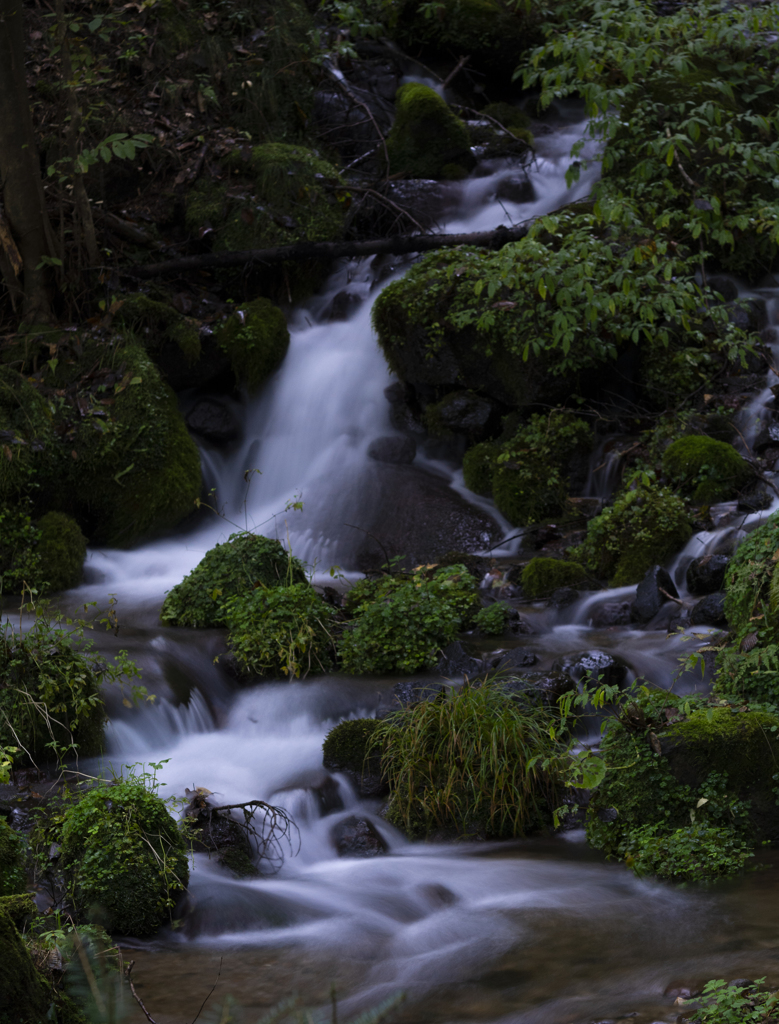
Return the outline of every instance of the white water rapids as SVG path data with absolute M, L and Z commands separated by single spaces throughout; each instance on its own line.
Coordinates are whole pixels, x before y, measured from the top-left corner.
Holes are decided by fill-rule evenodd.
M 305 990 L 306 957 L 325 960 L 324 975 L 346 972 L 349 997 L 342 1013 L 374 1004 L 392 992 L 406 991 L 409 1001 L 403 1020 L 502 1020 L 556 1024 L 596 1015 L 676 1018 L 663 992 L 674 977 L 753 969 L 731 946 L 722 922 L 733 912 L 725 902 L 637 879 L 624 867 L 603 864 L 580 844 L 555 840 L 492 846 L 441 846 L 410 843 L 377 816 L 378 805 L 358 800 L 346 779 L 337 779 L 340 805 L 322 817 L 314 792 L 322 777 L 322 739 L 339 719 L 373 714 L 386 680 L 328 677 L 302 683 L 268 683 L 234 694 L 212 664 L 214 636 L 156 626 L 160 600 L 232 527 L 217 517 L 191 532 L 130 551 L 91 550 L 87 583 L 74 597 L 104 603 L 108 593 L 117 593 L 123 630 L 119 640 L 144 669 L 144 683 L 161 697 L 156 704 L 118 713 L 107 729 L 108 759 L 116 765 L 167 760 L 160 773 L 164 796 L 183 795 L 185 787 L 207 787 L 223 804 L 259 799 L 285 805 L 300 828 L 300 848 L 274 877 L 238 881 L 203 855 L 195 855 L 190 887 L 193 908 L 184 934 L 163 935 L 139 969 L 146 1003 L 162 1024 L 183 1024 L 210 984 L 194 952 L 214 952 L 207 971 L 222 956 L 246 968 L 222 983 L 241 1003 L 262 1006 L 271 949 L 291 948 L 299 966 L 293 987 Z M 325 571 L 332 563 L 348 566 L 355 538 L 342 524 L 353 521 L 354 509 L 371 503 L 374 466 L 365 454 L 373 438 L 392 433 L 384 389 L 392 381 L 370 328 L 370 303 L 378 292 L 368 261 L 338 267 L 324 292 L 293 315 L 289 355 L 263 391 L 246 404 L 243 446 L 225 459 L 208 451 L 204 470 L 233 522 L 288 540 L 295 555 Z M 586 195 L 598 171 L 593 164 L 571 191 L 564 180 L 571 145 L 583 130 L 580 123 L 537 138 L 538 157 L 530 172 L 537 199 L 523 205 L 495 201 L 496 187 L 513 169 L 504 164 L 461 185 L 458 209 L 441 230 L 472 231 L 540 215 Z M 526 642 L 548 658 L 596 647 L 615 651 L 635 672 L 669 684 L 682 644 L 655 632 L 591 630 L 592 604 L 632 596 L 633 588 L 586 598 L 554 622 L 538 617 L 539 634 Z M 370 819 L 389 845 L 389 855 L 366 860 L 339 859 L 330 836 L 334 823 L 355 813 Z M 363 300 L 348 322 L 330 323 L 321 318 L 334 294 L 346 288 Z M 419 456 L 416 464 L 446 480 L 468 499 L 459 469 Z M 299 494 L 305 511 L 277 515 Z M 247 491 L 243 472 L 260 469 Z M 766 974 L 765 955 L 753 971 Z

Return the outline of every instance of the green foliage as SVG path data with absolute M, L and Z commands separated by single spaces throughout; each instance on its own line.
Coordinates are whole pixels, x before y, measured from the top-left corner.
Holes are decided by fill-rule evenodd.
M 266 299 L 258 298 L 244 305 L 231 316 L 217 333 L 217 342 L 227 353 L 238 384 L 255 391 L 281 363 L 289 346 L 289 334 L 284 316 L 279 309 Z
M 285 551 L 278 541 L 249 533 L 235 533 L 226 542 L 213 547 L 189 574 L 167 594 L 159 616 L 164 625 L 203 628 L 227 625 L 225 602 L 260 586 L 267 588 L 304 583 L 306 579 L 303 568 L 299 561 Z
M 488 606 L 480 609 L 475 619 L 475 628 L 482 634 L 498 636 L 504 633 L 508 624 L 511 608 L 504 603 L 497 601 Z
M 681 548 L 688 539 L 691 532 L 690 519 L 683 501 L 667 488 L 660 487 L 645 473 L 633 480 L 619 493 L 614 502 L 588 524 L 587 536 L 574 555 L 590 572 L 599 577 L 610 577 L 610 586 L 623 586 L 640 582 L 647 570 L 654 564 L 660 564 Z
M 396 97 L 396 116 L 386 142 L 391 174 L 405 173 L 412 177 L 429 178 L 440 178 L 446 165 L 462 165 L 463 161 L 471 163 L 470 140 L 466 126 L 449 108 L 445 101 L 430 87 L 416 83 L 407 83 L 398 90 Z
M 713 0 L 686 5 L 670 16 L 658 18 L 652 7 L 638 0 L 596 0 L 570 24 L 568 32 L 551 34 L 546 45 L 534 52 L 524 70 L 524 86 L 540 88 L 542 106 L 554 98 L 575 94 L 583 97 L 592 136 L 607 141 L 603 157 L 603 179 L 595 191 L 597 216 L 604 222 L 631 229 L 641 222 L 658 246 L 671 241 L 715 255 L 725 268 L 754 279 L 773 264 L 779 239 L 779 211 L 773 182 L 779 169 L 779 123 L 776 118 L 777 90 L 773 72 L 764 60 L 763 41 L 776 22 L 776 4 L 730 7 Z
M 496 457 L 496 466 L 493 476 L 493 497 L 500 512 L 515 526 L 532 524 L 562 511 L 568 494 L 568 482 L 571 460 L 588 452 L 591 445 L 592 432 L 588 424 L 563 410 L 554 410 L 547 414 L 537 414 L 531 417 L 529 423 L 519 428 L 513 438 L 502 445 Z
M 723 980 L 711 980 L 704 986 L 702 996 L 698 1001 L 700 1005 L 691 1018 L 697 1024 L 763 1024 L 776 1020 L 779 1009 L 779 993 L 774 991 L 765 991 L 763 985 L 765 978 L 757 980 L 754 984 L 742 985 L 727 983 Z
M 121 300 L 115 312 L 115 322 L 127 327 L 155 359 L 166 345 L 174 345 L 189 364 L 196 362 L 200 356 L 201 347 L 198 328 L 196 324 L 181 315 L 168 303 L 155 300 L 141 292 L 128 295 Z
M 491 442 L 483 442 L 468 448 L 463 458 L 463 474 L 466 487 L 474 493 L 486 496 L 492 496 L 492 479 L 498 452 L 496 445 Z
M 0 897 L 8 898 L 26 892 L 25 852 L 24 844 L 20 835 L 7 824 L 4 818 L 0 817 Z M 8 911 L 8 907 L 0 900 L 0 913 Z
M 51 484 L 51 454 L 56 449 L 50 414 L 44 399 L 26 379 L 8 366 L 0 366 L 0 500 L 3 504 L 20 502 L 34 485 L 45 486 Z M 23 339 L 19 346 L 23 349 L 28 339 Z
M 40 575 L 53 591 L 58 591 L 78 586 L 82 579 L 87 541 L 75 520 L 61 512 L 48 512 L 39 521 L 37 525 L 40 536 L 37 548 L 37 554 L 40 560 Z
M 688 435 L 673 442 L 663 454 L 663 470 L 671 478 L 684 484 L 696 504 L 707 505 L 731 497 L 753 476 L 753 472 L 732 446 L 704 435 Z
M 39 588 L 42 582 L 41 563 L 38 547 L 40 532 L 32 523 L 28 510 L 23 506 L 4 505 L 0 507 L 0 593 L 21 593 L 25 586 Z
M 543 557 L 534 557 L 523 570 L 521 579 L 523 589 L 528 596 L 532 598 L 548 597 L 557 589 L 563 587 L 576 586 L 586 581 L 586 573 L 582 566 L 574 562 L 566 562 L 559 559 Z
M 0 1024 L 43 1024 L 50 1017 L 48 1012 L 52 999 L 50 987 L 35 967 L 29 952 L 11 916 L 3 911 L 0 905 Z
M 436 829 L 453 829 L 460 835 L 479 833 L 494 837 L 520 836 L 543 826 L 555 786 L 555 754 L 563 752 L 550 737 L 550 712 L 523 709 L 495 682 L 448 692 L 435 701 L 423 701 L 396 712 L 377 725 L 372 744 L 382 752 L 382 768 L 393 792 L 387 818 L 413 835 L 426 835 Z M 546 770 L 539 765 L 543 758 L 547 764 Z
M 146 788 L 142 780 L 131 778 L 111 784 L 99 784 L 65 813 L 61 835 L 62 857 L 70 895 L 80 915 L 103 924 L 108 931 L 140 937 L 152 936 L 171 916 L 177 900 L 185 891 L 189 874 L 184 836 L 161 798 Z
M 743 871 L 747 860 L 754 856 L 751 843 L 731 827 L 697 824 L 665 833 L 655 825 L 646 825 L 630 832 L 620 851 L 626 862 L 639 876 L 650 875 L 682 883 L 730 877 Z
M 453 640 L 458 632 L 470 625 L 479 606 L 476 583 L 463 565 L 455 565 L 434 570 L 421 570 L 410 576 L 388 576 L 364 581 L 353 588 L 348 598 L 347 609 L 355 619 L 344 632 L 339 644 L 339 654 L 346 671 L 353 674 L 377 674 L 395 672 L 413 672 L 421 668 L 431 668 L 437 660 L 440 648 Z
M 333 638 L 331 632 L 334 609 L 327 605 L 307 581 L 287 586 L 257 586 L 253 589 L 226 599 L 222 607 L 230 631 L 228 642 L 243 672 L 260 676 L 279 675 L 291 678 L 306 677 L 309 673 L 326 671 L 332 667 Z

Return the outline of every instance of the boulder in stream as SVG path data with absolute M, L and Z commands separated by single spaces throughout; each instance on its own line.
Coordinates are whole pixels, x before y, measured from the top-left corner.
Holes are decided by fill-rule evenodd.
M 351 816 L 337 823 L 331 830 L 331 836 L 339 857 L 349 857 L 368 858 L 387 854 L 388 848 L 386 843 L 370 820 L 361 816 Z
M 378 462 L 400 465 L 413 463 L 416 453 L 416 443 L 411 436 L 383 436 L 373 440 L 368 447 L 367 452 L 368 457 Z
M 728 624 L 725 609 L 725 593 L 717 592 L 706 596 L 696 603 L 690 612 L 690 625 L 705 625 L 723 628 L 727 628 Z
M 460 641 L 454 641 L 442 649 L 440 657 L 435 669 L 439 674 L 449 678 L 465 677 L 472 678 L 485 672 L 489 666 L 485 661 L 470 654 Z
M 223 444 L 236 438 L 239 434 L 238 426 L 230 411 L 225 404 L 217 399 L 208 397 L 201 399 L 197 402 L 186 416 L 185 421 L 190 431 L 216 444 Z
M 648 570 L 638 586 L 635 599 L 632 606 L 631 615 L 632 620 L 641 623 L 648 623 L 655 617 L 665 603 L 670 599 L 678 599 L 678 592 L 668 571 L 660 565 L 654 565 Z
M 690 593 L 695 596 L 702 596 L 714 593 L 724 586 L 725 572 L 730 559 L 726 555 L 707 554 L 693 560 L 687 568 L 686 577 L 687 586 Z
M 589 686 L 601 684 L 612 686 L 622 686 L 626 679 L 628 670 L 626 665 L 619 659 L 604 651 L 598 650 L 591 650 L 566 656 L 555 662 L 554 667 L 556 671 L 565 673 L 577 682 L 583 680 Z

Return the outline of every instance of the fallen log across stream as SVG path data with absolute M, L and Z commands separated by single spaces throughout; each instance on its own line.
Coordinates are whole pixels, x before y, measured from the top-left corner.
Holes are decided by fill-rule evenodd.
M 455 234 L 400 235 L 387 238 L 359 241 L 325 242 L 303 242 L 263 249 L 220 252 L 185 257 L 152 264 L 134 265 L 124 268 L 120 272 L 126 275 L 144 279 L 174 275 L 195 270 L 240 266 L 253 263 L 270 263 L 288 260 L 307 260 L 312 259 L 331 260 L 347 257 L 358 257 L 381 254 L 400 255 L 463 245 L 476 247 L 499 248 L 510 242 L 517 241 L 527 234 L 529 221 L 510 227 L 501 226 L 494 230 Z

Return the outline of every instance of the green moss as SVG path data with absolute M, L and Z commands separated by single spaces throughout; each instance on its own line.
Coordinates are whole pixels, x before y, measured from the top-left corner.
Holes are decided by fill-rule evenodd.
M 777 598 L 775 579 L 776 554 L 779 550 L 779 516 L 773 515 L 747 535 L 739 544 L 727 568 L 725 579 L 725 611 L 728 622 L 735 631 L 753 630 L 767 623 L 757 617 L 769 611 L 774 622 L 776 621 Z
M 704 435 L 691 435 L 680 438 L 672 443 L 665 452 L 663 458 L 663 470 L 669 477 L 684 484 L 694 502 L 701 505 L 708 505 L 731 497 L 753 477 L 753 471 L 731 445 Z
M 16 894 L 24 894 L 26 887 L 25 852 L 22 837 L 6 823 L 4 817 L 0 817 L 0 896 L 11 900 L 16 898 Z M 0 913 L 7 912 L 11 904 L 0 902 Z
M 0 912 L 0 1024 L 43 1024 L 50 1019 L 49 1008 L 52 1001 L 52 993 L 48 985 L 36 969 L 29 952 L 12 918 L 6 913 Z
M 28 492 L 33 484 L 49 485 L 55 475 L 59 460 L 50 411 L 44 399 L 28 381 L 10 367 L 0 365 L 0 503 L 16 502 Z
M 288 554 L 278 541 L 248 533 L 232 535 L 227 542 L 217 545 L 209 551 L 197 566 L 168 594 L 161 609 L 160 618 L 165 625 L 203 628 L 226 625 L 225 604 L 231 598 L 236 597 L 260 585 L 266 587 L 282 586 L 307 582 L 301 562 Z
M 82 579 L 87 542 L 78 525 L 71 517 L 59 512 L 49 512 L 40 519 L 37 525 L 40 535 L 37 550 L 41 563 L 41 575 L 53 590 L 58 591 L 78 586 Z
M 736 713 L 727 708 L 696 712 L 686 720 L 671 726 L 664 732 L 669 738 L 683 742 L 686 757 L 703 778 L 712 771 L 727 775 L 732 786 L 740 792 L 755 786 L 767 788 L 772 793 L 770 782 L 779 762 L 779 719 L 776 715 L 758 710 Z
M 155 300 L 140 292 L 128 296 L 123 299 L 115 315 L 115 321 L 129 328 L 153 357 L 157 357 L 165 344 L 175 345 L 189 364 L 196 363 L 200 356 L 201 350 L 198 326 L 195 321 L 189 320 L 180 314 L 168 304 Z
M 151 936 L 171 918 L 176 901 L 185 891 L 189 874 L 185 840 L 163 801 L 137 782 L 129 781 L 111 785 L 99 785 L 65 813 L 62 829 L 62 859 L 70 894 L 80 915 L 103 924 L 108 931 L 139 937 Z
M 530 598 L 538 598 L 550 596 L 554 591 L 562 587 L 576 586 L 585 582 L 587 575 L 582 566 L 574 562 L 566 562 L 558 559 L 543 557 L 536 557 L 531 560 L 523 570 L 521 580 L 524 591 Z
M 432 88 L 416 83 L 407 83 L 398 90 L 396 97 L 396 117 L 386 142 L 392 174 L 405 173 L 413 177 L 434 178 L 443 176 L 444 168 L 453 165 L 460 167 L 466 162 L 470 167 L 473 162 L 470 152 L 470 140 L 466 126 L 449 108 L 445 101 Z
M 279 309 L 266 299 L 258 298 L 244 305 L 229 318 L 216 335 L 217 341 L 228 355 L 237 383 L 255 391 L 281 363 L 289 346 L 289 334 L 284 316 Z
M 463 458 L 463 476 L 466 487 L 473 492 L 485 496 L 492 496 L 492 480 L 498 449 L 492 442 L 483 442 L 468 449 Z
M 614 503 L 589 523 L 586 539 L 574 555 L 590 572 L 599 577 L 610 577 L 610 586 L 623 586 L 639 583 L 651 565 L 662 563 L 683 547 L 691 533 L 691 523 L 684 502 L 668 489 L 640 482 L 620 492 Z
M 369 757 L 372 741 L 379 722 L 375 719 L 356 719 L 342 722 L 329 731 L 323 743 L 323 766 L 332 771 L 347 771 L 357 777 L 362 775 L 369 760 L 374 770 L 378 767 L 378 756 Z

